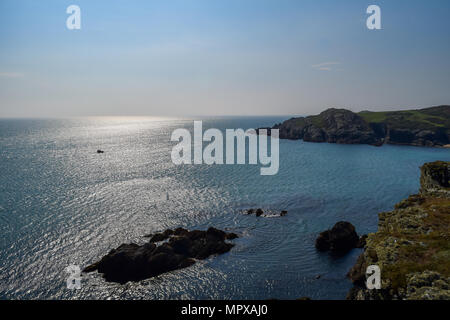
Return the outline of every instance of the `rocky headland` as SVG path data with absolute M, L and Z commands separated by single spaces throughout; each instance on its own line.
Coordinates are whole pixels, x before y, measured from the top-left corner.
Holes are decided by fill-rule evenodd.
M 327 109 L 318 115 L 292 118 L 272 127 L 272 129 L 279 129 L 279 138 L 284 139 L 302 139 L 308 142 L 323 142 L 347 144 L 366 144 L 380 146 L 385 143 L 403 145 L 448 147 L 450 143 L 450 106 L 439 106 L 417 110 L 382 112 L 376 112 L 364 111 L 357 113 L 344 109 Z
M 224 240 L 233 240 L 238 237 L 235 233 L 227 233 L 212 227 L 205 231 L 195 230 L 189 231 L 182 228 L 178 228 L 174 230 L 169 229 L 161 233 L 158 233 L 152 236 L 149 242 L 142 245 L 134 244 L 122 244 L 117 248 L 112 250 L 100 260 L 86 267 L 82 272 L 90 272 L 97 271 L 102 274 L 106 281 L 113 282 L 117 282 L 123 284 L 129 281 L 138 281 L 153 277 L 171 271 L 191 266 L 198 260 L 202 260 L 216 254 L 222 254 L 228 252 L 234 245 Z M 161 242 L 158 246 L 157 242 Z
M 421 167 L 420 194 L 413 195 L 397 204 L 393 211 L 380 213 L 378 231 L 368 235 L 364 251 L 348 274 L 355 287 L 348 293 L 348 299 L 363 300 L 382 299 L 435 300 L 450 299 L 450 162 L 437 161 L 432 163 L 426 163 Z M 366 268 L 371 265 L 378 265 L 381 270 L 381 290 L 368 290 L 365 286 Z

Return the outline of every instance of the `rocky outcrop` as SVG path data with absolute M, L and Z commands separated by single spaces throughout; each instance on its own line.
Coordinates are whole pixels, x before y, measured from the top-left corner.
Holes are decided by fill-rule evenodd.
M 323 142 L 347 144 L 367 144 L 379 146 L 384 143 L 423 146 L 444 146 L 450 144 L 450 106 L 440 106 L 425 109 L 391 112 L 370 112 L 366 111 L 357 113 L 344 109 L 328 109 L 318 115 L 305 117 L 292 118 L 280 124 L 276 124 L 273 129 L 279 129 L 279 138 L 284 139 L 302 139 L 308 142 Z
M 320 251 L 330 251 L 336 253 L 345 253 L 354 248 L 361 246 L 361 241 L 359 237 L 356 232 L 355 227 L 351 223 L 342 221 L 335 224 L 332 229 L 321 232 L 316 240 L 315 245 L 316 249 Z
M 368 235 L 364 251 L 348 274 L 355 286 L 348 295 L 348 299 L 356 299 L 360 300 L 369 299 L 450 299 L 450 197 L 449 178 L 450 162 L 437 161 L 432 163 L 426 163 L 421 168 L 421 188 L 419 194 L 413 195 L 397 204 L 392 212 L 379 213 L 378 232 Z M 380 267 L 381 273 L 381 290 L 369 290 L 365 288 L 366 268 L 370 265 L 376 265 Z
M 421 167 L 421 176 L 420 181 L 421 187 L 420 191 L 424 194 L 432 194 L 436 193 L 438 195 L 442 193 L 447 193 L 450 186 L 450 168 L 446 162 L 438 161 L 432 163 L 428 163 Z
M 246 211 L 246 214 L 249 215 L 255 214 L 257 218 L 263 216 L 264 212 L 261 208 L 255 209 L 251 208 Z M 288 212 L 286 210 L 282 210 L 279 214 L 275 214 L 277 215 L 278 215 L 281 217 L 286 216 Z M 276 215 L 274 214 L 269 214 L 270 217 L 272 217 Z
M 279 138 L 286 139 L 302 139 L 309 142 L 324 142 L 337 143 L 360 144 L 369 144 L 378 145 L 382 143 L 382 138 L 378 136 L 374 130 L 357 114 L 345 109 L 329 109 L 316 116 L 312 116 L 304 118 L 293 118 L 284 122 L 276 125 L 272 128 L 280 130 Z
M 191 231 L 181 228 L 174 230 L 170 230 L 154 235 L 150 241 L 144 245 L 130 244 L 123 244 L 117 248 L 112 250 L 99 261 L 85 268 L 82 272 L 92 272 L 96 270 L 103 275 L 106 281 L 124 283 L 131 281 L 138 281 L 159 275 L 163 273 L 190 266 L 195 263 L 196 259 L 205 259 L 214 254 L 222 254 L 229 251 L 234 245 L 225 241 L 239 237 L 233 233 L 228 233 L 214 228 L 210 228 L 206 231 L 195 230 Z M 153 243 L 169 239 L 168 241 L 158 245 Z

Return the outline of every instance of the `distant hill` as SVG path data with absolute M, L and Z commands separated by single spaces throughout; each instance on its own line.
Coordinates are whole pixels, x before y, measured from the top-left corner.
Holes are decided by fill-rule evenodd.
M 375 112 L 365 111 L 358 113 L 367 123 L 384 123 L 395 128 L 410 129 L 433 130 L 441 128 L 450 128 L 450 106 L 440 106 L 438 107 L 434 107 L 416 110 L 397 111 L 379 112 Z
M 344 109 L 328 109 L 317 115 L 305 117 L 292 118 L 274 126 L 273 129 L 280 129 L 280 139 L 300 139 L 311 142 L 322 142 L 352 144 L 369 144 L 379 146 L 385 143 L 424 146 L 446 146 L 450 144 L 450 106 L 445 105 L 416 110 L 394 111 L 378 112 L 364 111 L 357 113 Z

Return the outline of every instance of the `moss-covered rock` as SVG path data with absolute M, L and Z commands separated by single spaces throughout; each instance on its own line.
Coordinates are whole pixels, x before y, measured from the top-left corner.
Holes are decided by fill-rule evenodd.
M 392 212 L 379 213 L 379 227 L 377 232 L 368 235 L 364 251 L 348 274 L 355 286 L 349 294 L 348 299 L 450 299 L 450 193 L 448 187 L 448 171 L 450 167 L 450 162 L 437 162 L 424 164 L 421 169 L 421 189 L 420 194 L 411 196 L 397 204 Z M 365 285 L 365 273 L 368 265 L 378 265 L 381 270 L 382 290 L 366 290 Z

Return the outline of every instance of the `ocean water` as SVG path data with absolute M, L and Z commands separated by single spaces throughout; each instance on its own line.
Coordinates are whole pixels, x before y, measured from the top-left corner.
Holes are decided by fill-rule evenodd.
M 0 299 L 294 299 L 305 295 L 315 299 L 344 299 L 351 285 L 345 275 L 361 251 L 357 248 L 342 258 L 316 252 L 314 242 L 317 234 L 340 220 L 351 221 L 360 234 L 377 231 L 377 212 L 390 210 L 395 203 L 419 190 L 419 166 L 427 161 L 450 160 L 450 150 L 401 146 L 382 146 L 322 144 L 280 140 L 280 170 L 276 176 L 260 176 L 260 165 L 173 165 L 170 158 L 171 147 L 170 136 L 175 128 L 192 128 L 193 120 L 180 120 L 145 118 L 89 118 L 64 120 L 0 120 Z M 82 290 L 67 290 L 65 267 L 71 264 L 85 267 L 122 243 L 143 243 L 145 234 L 177 227 L 206 229 L 209 225 L 238 233 L 241 237 L 234 241 L 235 247 L 228 253 L 199 262 L 192 267 L 164 274 L 141 282 L 122 285 L 105 282 L 97 272 L 82 276 Z M 235 118 L 203 119 L 205 128 L 253 128 L 272 125 L 288 117 Z M 289 210 L 286 217 L 257 217 L 244 215 L 243 210 L 255 207 L 274 212 Z M 105 154 L 96 154 L 97 149 L 105 150 Z

